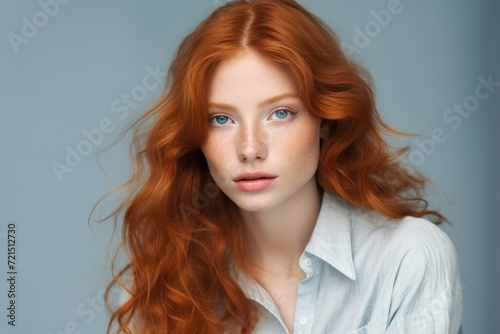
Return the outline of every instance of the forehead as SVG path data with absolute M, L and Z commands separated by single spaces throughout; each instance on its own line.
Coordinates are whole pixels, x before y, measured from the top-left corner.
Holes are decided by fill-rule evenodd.
M 247 50 L 231 58 L 225 60 L 218 64 L 209 83 L 208 92 L 208 102 L 230 101 L 235 103 L 244 99 L 260 99 L 286 93 L 294 93 L 297 95 L 298 91 L 291 74 L 285 66 L 277 64 L 267 59 L 255 51 Z

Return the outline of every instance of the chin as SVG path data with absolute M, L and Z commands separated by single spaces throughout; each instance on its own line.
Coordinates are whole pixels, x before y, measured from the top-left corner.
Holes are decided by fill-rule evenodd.
M 242 210 L 250 212 L 256 212 L 271 209 L 279 205 L 279 199 L 274 196 L 270 194 L 260 194 L 255 193 L 249 194 L 237 195 L 229 198 L 236 204 L 236 206 Z
M 269 202 L 263 203 L 262 201 L 256 200 L 252 200 L 238 199 L 240 200 L 233 201 L 237 206 L 239 209 L 250 212 L 255 212 L 262 211 L 268 209 L 272 207 Z

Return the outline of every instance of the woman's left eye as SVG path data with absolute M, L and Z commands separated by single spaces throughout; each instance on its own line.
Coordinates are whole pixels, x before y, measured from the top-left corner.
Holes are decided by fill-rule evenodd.
M 296 113 L 287 108 L 277 108 L 279 109 L 274 110 L 270 118 L 279 119 L 281 120 L 286 119 L 295 114 Z

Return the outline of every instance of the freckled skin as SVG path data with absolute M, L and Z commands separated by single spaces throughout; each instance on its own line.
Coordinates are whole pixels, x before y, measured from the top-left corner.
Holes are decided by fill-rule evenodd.
M 297 95 L 298 91 L 289 73 L 283 68 L 267 60 L 253 51 L 246 51 L 219 64 L 210 83 L 208 98 L 209 103 L 221 103 L 234 106 L 236 110 L 224 110 L 220 108 L 210 108 L 209 114 L 227 116 L 227 123 L 220 124 L 212 118 L 208 137 L 202 148 L 212 176 L 219 187 L 240 209 L 253 212 L 275 208 L 283 205 L 294 196 L 307 196 L 308 192 L 316 191 L 316 182 L 314 176 L 318 165 L 320 133 L 320 119 L 309 114 L 298 97 L 286 97 L 269 105 L 258 107 L 261 101 L 281 94 L 290 93 Z M 233 180 L 242 173 L 256 171 L 267 173 L 278 176 L 268 188 L 254 192 L 246 192 L 237 188 Z M 281 119 L 272 111 L 279 107 L 291 108 L 297 114 Z
M 319 143 L 324 131 L 320 119 L 311 115 L 305 108 L 298 95 L 297 87 L 286 69 L 267 60 L 253 51 L 246 51 L 219 64 L 210 83 L 208 96 L 210 125 L 207 139 L 202 148 L 211 174 L 218 187 L 240 208 L 245 226 L 252 259 L 249 261 L 255 266 L 254 278 L 271 294 L 286 326 L 292 333 L 298 284 L 305 276 L 298 264 L 298 259 L 312 231 L 319 209 L 319 197 L 315 176 L 319 159 Z M 277 176 L 270 185 L 257 191 L 241 190 L 234 181 L 243 173 L 259 172 Z
M 255 268 L 254 277 L 270 294 L 274 300 L 286 327 L 292 333 L 298 284 L 305 276 L 298 264 L 298 259 L 306 244 L 314 226 L 319 209 L 319 196 L 315 176 L 319 160 L 320 140 L 325 134 L 320 119 L 311 115 L 304 107 L 298 96 L 297 87 L 285 68 L 268 61 L 253 51 L 246 51 L 219 64 L 210 83 L 208 96 L 210 128 L 207 139 L 202 147 L 211 175 L 218 186 L 240 209 L 246 230 L 251 255 L 249 261 Z M 258 171 L 277 176 L 268 187 L 257 191 L 246 191 L 238 188 L 234 180 L 243 173 Z M 292 94 L 265 105 L 261 102 L 283 94 Z

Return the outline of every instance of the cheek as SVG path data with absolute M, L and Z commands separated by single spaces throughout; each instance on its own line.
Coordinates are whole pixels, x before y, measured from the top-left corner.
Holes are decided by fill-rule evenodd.
M 201 148 L 207 162 L 208 167 L 211 174 L 214 179 L 219 179 L 225 174 L 224 170 L 224 166 L 228 166 L 227 155 L 229 149 L 227 146 L 227 141 L 219 140 L 215 136 L 209 135 L 205 143 Z
M 301 165 L 307 165 L 313 162 L 317 163 L 317 161 L 319 154 L 319 125 L 313 122 L 308 122 L 288 135 L 280 138 L 280 143 L 277 148 L 278 152 L 281 151 L 284 156 L 285 163 L 292 163 L 292 158 L 296 164 L 297 163 Z

